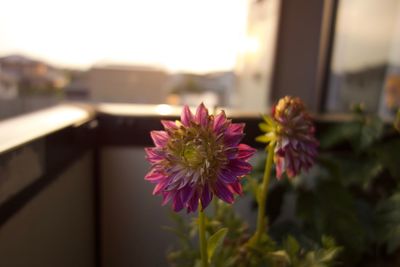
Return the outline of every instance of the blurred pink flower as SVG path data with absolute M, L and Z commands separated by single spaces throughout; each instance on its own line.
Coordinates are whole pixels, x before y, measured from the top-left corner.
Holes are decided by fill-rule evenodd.
M 272 117 L 264 116 L 265 122 L 260 124 L 260 129 L 267 133 L 257 138 L 258 141 L 267 143 L 274 142 L 275 146 L 275 150 L 274 161 L 276 165 L 277 177 L 280 178 L 285 171 L 288 177 L 293 177 L 299 174 L 302 169 L 307 170 L 313 165 L 317 152 L 317 148 L 319 144 L 315 137 L 315 128 L 312 120 L 300 98 L 295 98 L 287 96 L 278 101 L 277 105 L 273 108 Z

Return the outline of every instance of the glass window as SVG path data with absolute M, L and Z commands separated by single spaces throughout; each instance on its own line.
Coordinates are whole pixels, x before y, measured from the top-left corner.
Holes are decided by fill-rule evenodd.
M 367 111 L 384 113 L 400 104 L 400 4 L 400 0 L 387 0 L 383 1 L 369 0 L 344 0 L 339 2 L 334 41 L 332 61 L 326 107 L 328 112 L 348 112 L 353 104 L 363 104 Z
M 251 111 L 265 112 L 266 107 L 270 106 L 269 99 L 272 82 L 274 58 L 279 19 L 280 0 L 271 0 L 267 1 L 251 1 L 249 5 L 246 35 L 241 52 L 239 55 L 236 67 L 236 73 L 238 74 L 236 92 L 234 101 L 235 107 Z

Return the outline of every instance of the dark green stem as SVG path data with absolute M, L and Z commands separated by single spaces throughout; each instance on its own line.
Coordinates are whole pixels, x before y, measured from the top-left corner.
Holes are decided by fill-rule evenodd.
M 199 200 L 199 215 L 199 230 L 200 250 L 202 267 L 208 267 L 208 261 L 207 248 L 207 244 L 205 228 L 205 216 L 201 204 Z
M 266 207 L 266 203 L 268 192 L 270 180 L 271 171 L 275 146 L 272 142 L 268 146 L 268 152 L 264 174 L 262 184 L 262 188 L 260 193 L 257 198 L 258 202 L 258 209 L 257 226 L 256 231 L 252 239 L 254 240 L 255 244 L 259 244 L 259 243 L 264 232 L 266 227 L 265 214 Z

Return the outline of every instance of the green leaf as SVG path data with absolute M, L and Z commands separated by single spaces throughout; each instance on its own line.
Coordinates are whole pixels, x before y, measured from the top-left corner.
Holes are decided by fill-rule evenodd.
M 378 159 L 383 165 L 385 167 L 390 171 L 390 173 L 393 177 L 398 179 L 400 176 L 400 164 L 398 164 L 398 154 L 400 150 L 400 138 L 395 138 L 397 139 L 390 140 L 384 143 L 377 144 L 372 150 L 376 155 Z
M 278 266 L 286 266 L 290 263 L 290 259 L 286 251 L 282 250 L 277 251 L 271 252 L 267 255 L 272 258 L 273 262 Z
M 268 143 L 275 139 L 275 137 L 274 133 L 270 132 L 271 133 L 264 134 L 260 136 L 256 137 L 255 141 L 256 140 L 258 142 L 264 143 Z
M 359 124 L 354 122 L 349 122 L 351 123 L 345 123 L 333 125 L 329 127 L 325 130 L 320 138 L 320 144 L 322 148 L 330 148 L 334 146 L 351 140 L 355 138 L 360 135 L 360 126 Z
M 358 147 L 355 147 L 359 150 L 364 150 L 367 148 L 376 141 L 380 139 L 383 133 L 384 124 L 383 122 L 379 117 L 375 116 L 370 116 L 364 118 L 361 130 L 360 137 L 358 140 Z
M 293 236 L 289 235 L 286 241 L 285 246 L 288 253 L 291 257 L 295 257 L 298 253 L 300 250 L 300 246 L 298 242 Z
M 339 169 L 340 173 L 335 173 L 335 176 L 341 178 L 343 185 L 349 186 L 350 185 L 359 185 L 367 188 L 370 184 L 384 169 L 383 165 L 378 158 L 365 155 L 360 156 L 356 157 L 353 155 L 333 154 L 331 157 L 331 163 L 335 164 Z
M 209 262 L 211 262 L 211 259 L 217 248 L 222 245 L 223 240 L 224 240 L 226 235 L 228 231 L 228 228 L 223 228 L 219 230 L 210 237 L 207 242 L 208 261 Z
M 200 260 L 196 260 L 194 267 L 201 267 L 202 265 Z
M 328 263 L 334 261 L 335 257 L 336 259 L 338 255 L 341 250 L 340 248 L 331 248 L 333 249 L 328 249 L 322 252 L 319 256 L 318 261 L 324 263 Z
M 336 247 L 336 243 L 334 239 L 333 238 L 329 236 L 323 235 L 321 239 L 322 244 L 324 248 L 329 249 Z
M 397 192 L 388 199 L 383 200 L 378 204 L 376 212 L 376 218 L 378 218 L 377 229 L 379 238 L 381 243 L 386 243 L 388 253 L 392 253 L 400 247 L 400 192 Z
M 275 125 L 276 123 L 272 117 L 268 115 L 262 115 L 263 118 L 266 123 L 267 121 L 267 124 L 271 125 Z
M 273 129 L 274 128 L 269 125 L 265 123 L 259 123 L 259 127 L 261 131 L 265 132 L 269 132 L 273 130 Z
M 300 217 L 309 225 L 310 235 L 319 236 L 326 234 L 333 236 L 339 245 L 343 246 L 354 255 L 360 255 L 368 247 L 366 232 L 358 216 L 354 198 L 346 188 L 337 180 L 321 179 L 318 183 L 314 192 L 303 193 L 299 195 L 298 202 L 298 209 Z

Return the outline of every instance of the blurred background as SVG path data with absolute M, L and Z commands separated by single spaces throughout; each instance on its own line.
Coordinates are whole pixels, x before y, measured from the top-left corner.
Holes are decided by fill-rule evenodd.
M 211 106 L 223 106 L 248 111 L 263 112 L 280 96 L 286 94 L 297 95 L 307 99 L 309 107 L 317 112 L 347 112 L 353 104 L 363 103 L 367 110 L 387 115 L 399 104 L 400 12 L 399 0 L 380 1 L 372 0 L 324 1 L 302 5 L 289 0 L 286 4 L 279 0 L 159 1 L 46 1 L 3 1 L 0 17 L 0 118 L 6 118 L 66 101 L 159 104 L 164 103 L 174 105 L 186 104 L 195 105 L 202 101 Z
M 400 0 L 201 0 L 130 0 L 83 0 L 55 1 L 1 0 L 0 22 L 0 266 L 166 266 L 165 252 L 175 240 L 174 236 L 162 230 L 161 226 L 170 224 L 167 207 L 160 207 L 160 199 L 151 195 L 153 186 L 142 179 L 150 167 L 145 163 L 143 146 L 152 146 L 149 131 L 161 128 L 160 118 L 178 119 L 180 105 L 196 106 L 202 101 L 212 110 L 216 107 L 228 108 L 228 116 L 247 123 L 245 142 L 255 146 L 254 137 L 258 135 L 259 113 L 268 113 L 275 102 L 285 95 L 300 96 L 317 118 L 317 130 L 333 122 L 324 120 L 331 115 L 347 113 L 356 105 L 368 113 L 391 120 L 400 105 Z M 379 141 L 382 123 L 376 123 L 378 130 L 366 130 L 358 125 L 349 131 L 340 129 L 338 136 L 364 142 L 358 135 L 360 128 L 368 145 Z M 234 207 L 251 222 L 254 218 L 253 198 L 243 197 Z M 400 143 L 384 147 L 381 158 L 390 158 L 396 174 L 397 154 Z M 366 173 L 377 174 L 367 168 L 377 166 L 360 157 L 359 163 L 367 169 Z M 344 155 L 359 156 L 361 152 L 350 150 L 348 143 Z M 355 161 L 335 155 L 334 159 L 343 159 L 347 163 Z M 350 240 L 349 235 L 340 231 L 344 240 Z M 365 120 L 373 129 L 375 120 Z M 290 211 L 296 205 L 289 198 Z M 365 170 L 352 165 L 350 170 Z M 396 235 L 396 244 L 400 244 L 400 235 Z M 359 256 L 369 263 L 371 258 Z

